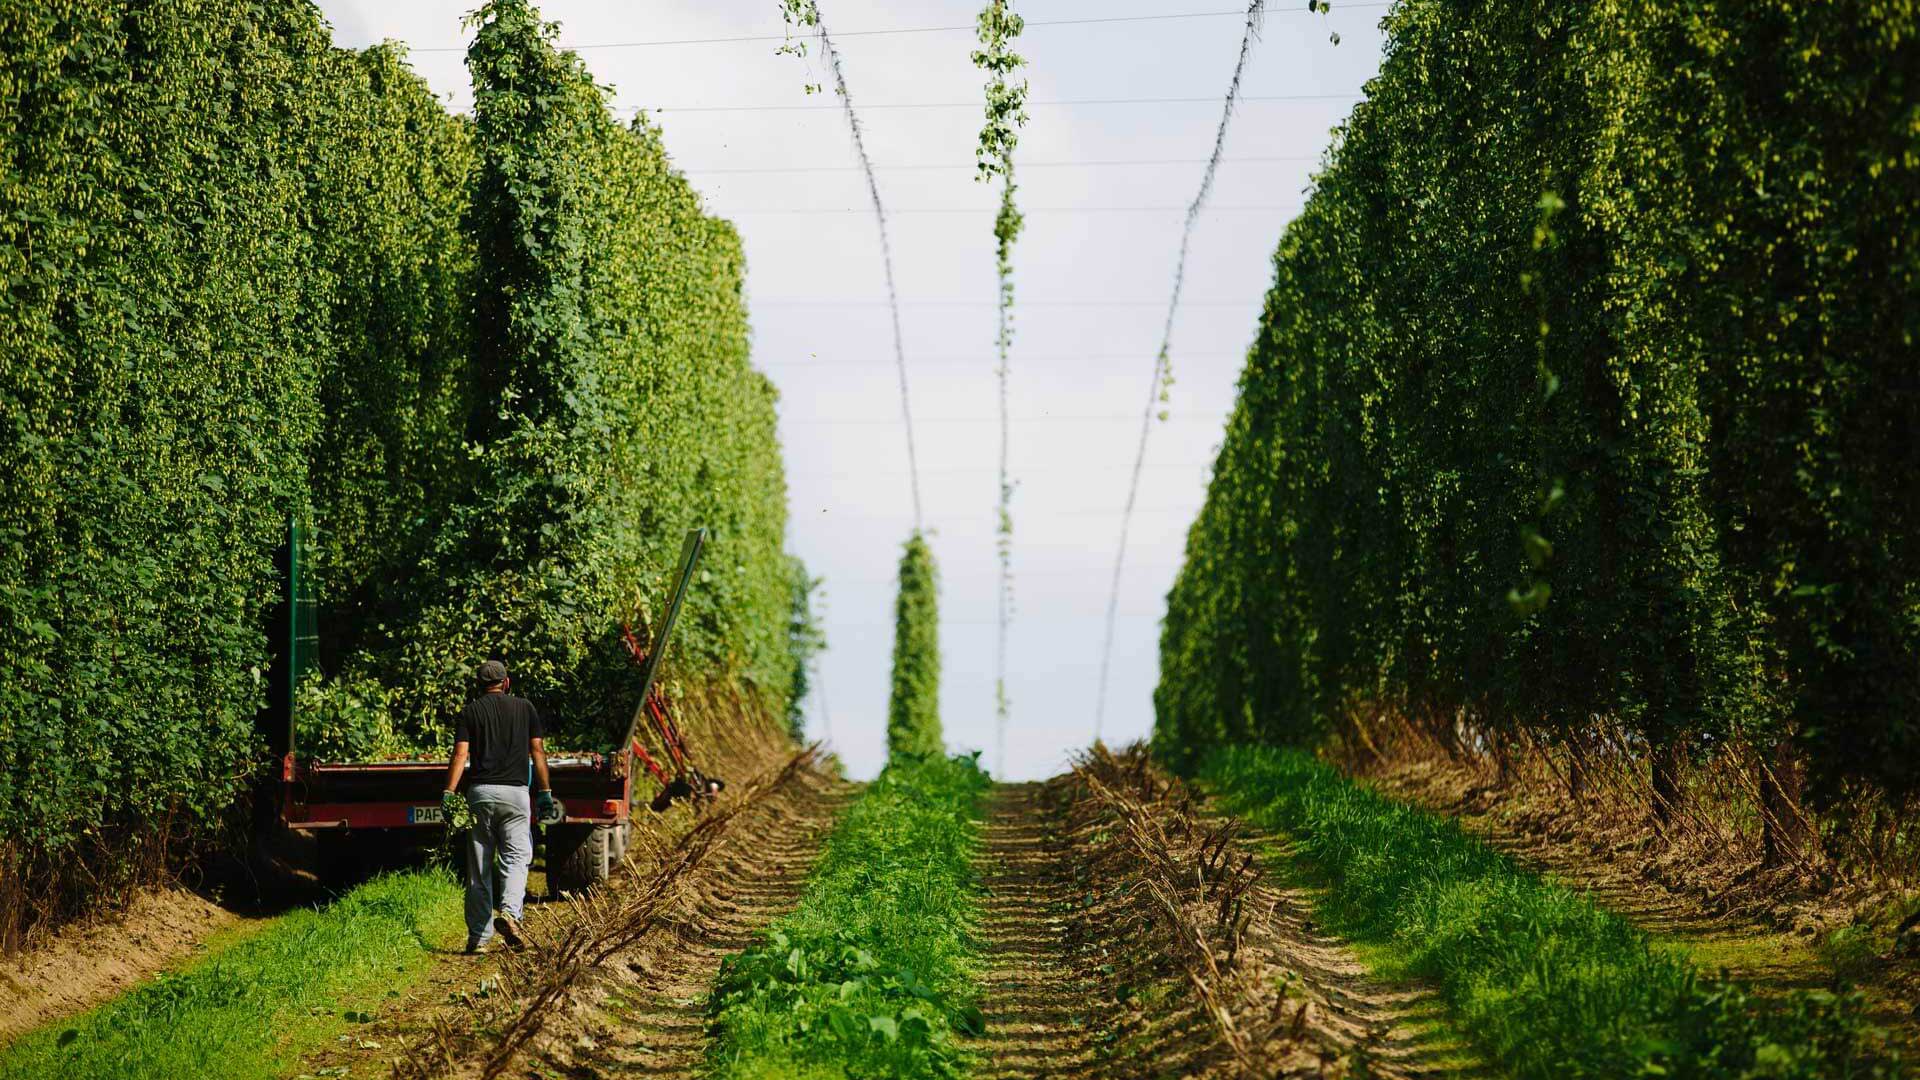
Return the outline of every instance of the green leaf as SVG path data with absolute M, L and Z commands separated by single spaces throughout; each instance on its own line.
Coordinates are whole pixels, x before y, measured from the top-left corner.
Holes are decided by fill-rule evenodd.
M 836 1005 L 829 1008 L 827 1012 L 828 1026 L 839 1039 L 848 1042 L 863 1043 L 869 1033 L 861 1026 L 859 1015 L 844 1006 Z
M 976 1006 L 969 1005 L 953 1012 L 951 1022 L 955 1030 L 968 1037 L 980 1037 L 986 1033 L 986 1019 L 982 1010 Z
M 1530 527 L 1523 530 L 1522 541 L 1527 559 L 1536 570 L 1543 568 L 1552 557 L 1554 549 L 1553 544 L 1536 530 Z
M 1539 507 L 1539 516 L 1543 518 L 1550 514 L 1564 499 L 1566 495 L 1565 489 L 1560 482 L 1556 480 L 1549 485 L 1546 491 L 1542 494 Z
M 1530 617 L 1545 609 L 1551 594 L 1551 588 L 1546 582 L 1536 582 L 1523 591 L 1516 587 L 1507 594 L 1507 602 L 1511 610 L 1520 617 Z
M 909 1045 L 925 1045 L 931 1042 L 933 1031 L 932 1025 L 928 1017 L 916 1010 L 910 1009 L 903 1013 L 899 1025 L 899 1037 Z

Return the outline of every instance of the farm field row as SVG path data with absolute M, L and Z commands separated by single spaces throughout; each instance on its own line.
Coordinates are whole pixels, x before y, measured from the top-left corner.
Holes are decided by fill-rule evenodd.
M 1920 1018 L 1914 1011 L 1915 972 L 1898 960 L 1912 950 L 1917 937 L 1911 925 L 1902 933 L 1905 906 L 1850 902 L 1849 893 L 1873 895 L 1856 883 L 1826 891 L 1793 889 L 1793 868 L 1744 862 L 1737 852 L 1717 859 L 1701 854 L 1714 841 L 1712 835 L 1661 838 L 1617 799 L 1591 790 L 1572 798 L 1559 777 L 1515 771 L 1504 781 L 1471 763 L 1418 755 L 1369 763 L 1350 773 L 1383 793 L 1458 822 L 1463 830 L 1543 877 L 1585 895 L 1662 942 L 1681 948 L 1701 972 L 1721 972 L 1764 996 L 1848 986 L 1861 992 L 1866 1018 L 1909 1060 L 1920 1045 Z
M 1461 1029 L 1516 1077 L 1653 1075 L 1846 1077 L 1879 1075 L 1892 1066 L 1877 1059 L 1861 996 L 1817 990 L 1762 998 L 1739 982 L 1713 978 L 1696 967 L 1681 944 L 1649 936 L 1581 890 L 1549 881 L 1447 820 L 1356 783 L 1302 751 L 1240 748 L 1216 752 L 1203 770 L 1203 783 L 1221 793 L 1223 806 L 1283 838 L 1292 869 L 1326 885 L 1317 909 L 1330 928 L 1369 945 L 1378 966 L 1435 984 L 1448 1003 Z
M 3 1077 L 439 1076 L 524 1068 L 530 1075 L 784 1077 L 839 1076 L 1515 1076 L 1860 1076 L 1898 1075 L 1897 1065 L 1874 1060 L 1856 999 L 1822 992 L 1760 995 L 1698 973 L 1683 946 L 1643 933 L 1581 891 L 1545 879 L 1440 816 L 1388 797 L 1297 751 L 1236 750 L 1213 757 L 1195 786 L 1166 777 L 1137 750 L 1118 757 L 1096 747 L 1069 773 L 1042 784 L 993 785 L 969 758 L 902 758 L 859 793 L 802 760 L 768 772 L 697 822 L 689 814 L 631 854 L 628 872 L 585 901 L 545 905 L 528 920 L 536 945 L 524 955 L 460 958 L 457 892 L 438 871 L 385 875 L 318 911 L 299 911 L 217 956 L 21 1040 L 0 1056 Z

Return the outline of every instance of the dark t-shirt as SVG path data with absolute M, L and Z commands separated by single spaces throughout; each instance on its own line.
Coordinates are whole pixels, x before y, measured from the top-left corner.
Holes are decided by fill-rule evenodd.
M 455 725 L 455 741 L 470 743 L 469 765 L 464 777 L 465 784 L 487 784 L 524 786 L 528 784 L 530 739 L 544 737 L 540 716 L 534 706 L 524 699 L 506 694 L 485 693 L 466 704 Z

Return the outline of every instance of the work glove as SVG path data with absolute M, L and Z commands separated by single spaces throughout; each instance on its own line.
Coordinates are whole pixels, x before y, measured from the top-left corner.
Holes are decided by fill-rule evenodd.
M 538 791 L 535 798 L 535 818 L 542 826 L 549 826 L 560 823 L 565 815 L 564 810 L 550 791 Z
M 457 821 L 461 812 L 466 808 L 465 799 L 456 791 L 450 790 L 443 793 L 442 807 L 443 811 L 443 822 L 450 823 Z

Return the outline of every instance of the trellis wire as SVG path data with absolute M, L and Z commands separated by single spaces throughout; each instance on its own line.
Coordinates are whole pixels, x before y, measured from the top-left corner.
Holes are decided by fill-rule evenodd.
M 857 157 L 866 180 L 879 233 L 907 449 L 915 533 L 921 532 L 923 515 L 916 445 L 911 409 L 907 369 L 887 217 L 872 163 L 864 143 L 863 132 L 846 83 L 839 55 L 816 3 L 810 3 L 789 17 L 811 22 L 833 79 L 835 92 L 849 127 Z
M 1142 417 L 1139 437 L 1125 507 L 1122 513 L 1103 639 L 1094 723 L 1094 738 L 1097 742 L 1102 734 L 1119 593 L 1131 523 L 1153 419 L 1167 399 L 1171 378 L 1169 359 L 1171 336 L 1184 282 L 1184 272 L 1194 228 L 1204 203 L 1210 194 L 1223 153 L 1224 143 L 1251 48 L 1259 33 L 1266 0 L 1250 0 L 1240 47 L 1227 91 L 1213 149 L 1207 162 L 1199 189 L 1187 209 L 1161 342 L 1155 358 L 1149 396 Z

